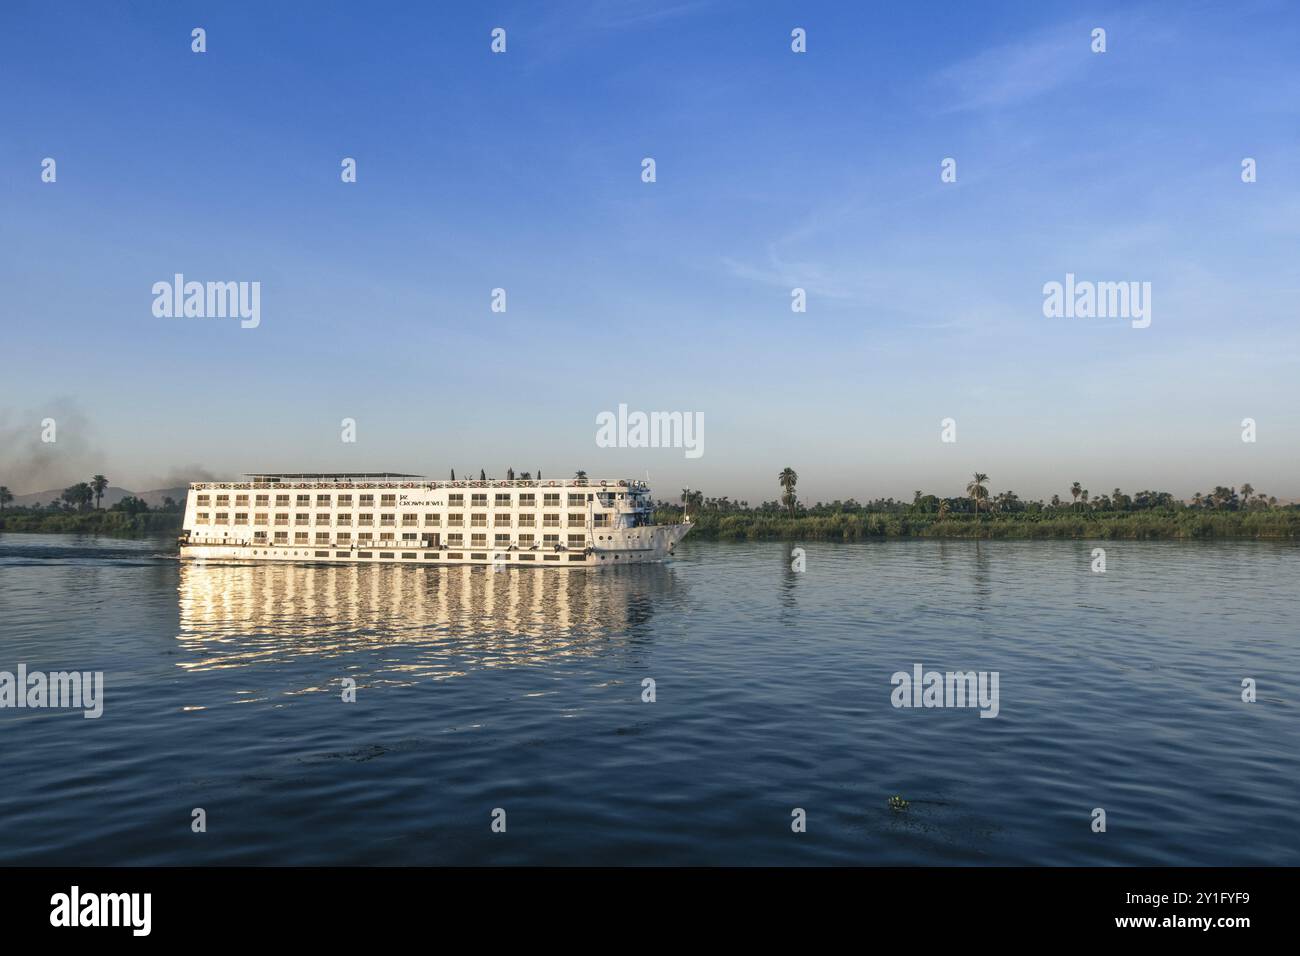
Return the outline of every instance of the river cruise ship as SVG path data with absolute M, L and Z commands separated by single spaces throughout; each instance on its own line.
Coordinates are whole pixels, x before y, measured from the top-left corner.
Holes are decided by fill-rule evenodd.
M 188 492 L 179 552 L 182 559 L 226 563 L 274 561 L 343 563 L 452 564 L 540 567 L 605 567 L 664 560 L 690 529 L 689 518 L 672 525 L 653 525 L 651 493 L 645 482 L 625 479 L 602 480 L 579 477 L 563 480 L 504 479 L 435 481 L 406 474 L 303 474 L 269 473 L 248 475 L 245 481 L 192 483 Z

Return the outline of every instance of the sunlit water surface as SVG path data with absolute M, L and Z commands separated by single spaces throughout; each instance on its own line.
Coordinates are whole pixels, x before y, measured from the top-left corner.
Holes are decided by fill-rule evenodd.
M 162 542 L 0 534 L 0 670 L 103 670 L 106 684 L 103 718 L 88 721 L 75 711 L 0 709 L 0 863 L 42 864 L 1300 864 L 1299 643 L 1294 599 L 1300 549 L 1261 543 L 1107 543 L 1107 573 L 1090 572 L 1092 543 L 909 541 L 806 545 L 807 571 L 792 572 L 788 544 L 684 543 L 674 563 L 599 572 L 426 567 L 182 566 Z M 890 676 L 919 662 L 932 669 L 999 671 L 1000 716 L 982 720 L 974 709 L 894 709 Z M 191 832 L 193 808 L 206 810 L 207 833 Z M 1258 701 L 1241 701 L 1243 678 L 1257 681 Z M 791 832 L 793 809 L 806 810 L 807 833 Z M 1093 808 L 1106 809 L 1107 832 L 1091 831 Z M 493 809 L 506 810 L 506 833 L 491 832 Z M 346 677 L 356 681 L 356 702 L 342 701 Z M 642 701 L 645 678 L 655 681 L 655 702 Z M 904 812 L 888 807 L 894 793 L 911 801 Z

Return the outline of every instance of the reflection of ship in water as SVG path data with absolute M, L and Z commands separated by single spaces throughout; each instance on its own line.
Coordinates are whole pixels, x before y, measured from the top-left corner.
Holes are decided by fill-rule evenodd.
M 633 566 L 598 575 L 540 575 L 476 566 L 448 567 L 415 574 L 385 565 L 209 565 L 181 563 L 179 581 L 180 667 L 192 671 L 329 661 L 321 670 L 345 677 L 340 668 L 361 667 L 362 673 L 346 673 L 365 683 L 409 683 L 455 676 L 481 667 L 535 665 L 601 653 L 635 640 L 658 608 L 681 599 L 681 584 L 669 567 L 657 564 Z

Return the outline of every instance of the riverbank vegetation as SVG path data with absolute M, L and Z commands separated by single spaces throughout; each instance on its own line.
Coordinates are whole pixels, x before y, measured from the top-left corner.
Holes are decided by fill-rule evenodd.
M 180 531 L 184 506 L 170 497 L 165 498 L 161 505 L 152 507 L 139 498 L 128 495 L 106 509 L 101 507 L 101 501 L 109 482 L 103 475 L 96 475 L 90 481 L 78 483 L 66 488 L 58 498 L 48 503 L 21 507 L 9 507 L 14 498 L 8 487 L 0 486 L 0 532 L 31 533 L 74 533 L 132 536 Z
M 680 502 L 658 502 L 655 523 L 677 523 L 688 513 L 696 538 L 727 540 L 791 539 L 850 540 L 891 537 L 1136 539 L 1251 538 L 1300 538 L 1300 506 L 1281 504 L 1246 483 L 1240 487 L 1216 486 L 1211 493 L 1197 493 L 1188 501 L 1178 500 L 1169 492 L 1145 490 L 1130 494 L 1118 489 L 1095 497 L 1077 481 L 1065 493 L 1046 500 L 1023 500 L 1013 491 L 991 493 L 988 475 L 977 472 L 965 485 L 965 494 L 947 497 L 916 491 L 911 502 L 885 498 L 862 503 L 853 499 L 808 505 L 799 502 L 796 495 L 797 473 L 786 467 L 777 478 L 782 497 L 751 507 L 748 502 L 706 497 L 699 491 L 684 489 Z

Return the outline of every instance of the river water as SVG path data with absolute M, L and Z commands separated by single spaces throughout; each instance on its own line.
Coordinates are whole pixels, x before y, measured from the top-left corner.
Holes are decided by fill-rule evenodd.
M 1062 541 L 804 543 L 806 570 L 791 570 L 790 544 L 685 542 L 671 564 L 591 571 L 461 568 L 181 565 L 165 542 L 0 534 L 0 671 L 103 671 L 102 717 L 87 720 L 80 709 L 0 708 L 0 864 L 1299 864 L 1300 642 L 1295 611 L 1300 547 L 1256 542 L 1106 542 L 1106 572 L 1091 570 L 1093 543 Z M 997 717 L 982 718 L 977 707 L 894 707 L 892 674 L 924 670 L 998 673 Z M 1255 701 L 1242 701 L 1244 679 L 1255 681 Z M 1095 809 L 1105 810 L 1106 831 L 1094 832 Z M 194 832 L 195 809 L 202 809 L 207 832 Z

